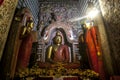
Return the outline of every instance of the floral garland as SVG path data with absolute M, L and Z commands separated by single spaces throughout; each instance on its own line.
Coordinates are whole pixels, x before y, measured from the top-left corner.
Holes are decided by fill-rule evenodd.
M 38 66 L 35 66 L 32 68 L 31 69 L 27 68 L 23 70 L 21 70 L 15 74 L 17 75 L 15 76 L 21 77 L 19 78 L 30 77 L 35 77 L 35 76 L 39 77 L 43 76 L 44 77 L 49 76 L 53 76 L 57 78 L 61 77 L 62 76 L 80 76 L 81 79 L 89 78 L 90 79 L 94 79 L 99 78 L 99 74 L 95 72 L 92 70 L 88 69 L 84 70 L 78 69 L 67 69 L 63 67 L 63 64 L 59 63 L 57 64 L 51 65 L 55 67 L 53 68 L 49 69 L 51 68 L 47 68 L 41 69 L 43 68 L 38 68 Z

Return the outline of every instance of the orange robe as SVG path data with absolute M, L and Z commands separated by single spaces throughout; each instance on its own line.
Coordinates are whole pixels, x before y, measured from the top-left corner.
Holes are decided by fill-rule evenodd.
M 97 40 L 96 36 L 96 32 L 95 27 L 92 27 L 86 31 L 86 37 L 85 37 L 87 45 L 88 57 L 90 62 L 89 62 L 91 67 L 94 71 L 99 72 L 98 69 L 98 63 L 97 50 L 98 52 L 97 47 L 98 47 L 97 43 L 96 39 Z
M 101 80 L 105 80 L 105 73 L 103 67 L 103 61 L 102 60 L 98 58 L 97 52 L 99 51 L 100 53 L 100 47 L 98 42 L 97 37 L 96 27 L 94 26 L 92 27 L 86 31 L 86 35 L 85 39 L 86 37 L 87 48 L 87 52 L 88 56 L 91 69 L 100 74 Z

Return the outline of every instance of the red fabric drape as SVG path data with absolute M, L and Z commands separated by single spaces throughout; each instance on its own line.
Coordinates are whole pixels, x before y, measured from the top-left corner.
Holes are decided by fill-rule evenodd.
M 32 34 L 27 35 L 25 38 L 23 38 L 19 51 L 18 55 L 17 68 L 24 68 L 28 67 L 30 56 L 31 55 L 32 43 L 33 41 Z

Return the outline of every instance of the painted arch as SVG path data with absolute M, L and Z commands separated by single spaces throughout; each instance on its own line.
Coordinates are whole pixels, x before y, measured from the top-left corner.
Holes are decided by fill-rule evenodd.
M 49 42 L 51 35 L 52 34 L 54 30 L 59 29 L 63 29 L 66 35 L 67 39 L 68 42 L 72 43 L 74 39 L 73 38 L 73 32 L 71 26 L 68 24 L 66 24 L 62 22 L 55 22 L 51 24 L 47 27 L 45 29 L 44 33 L 43 38 L 45 42 L 45 43 Z

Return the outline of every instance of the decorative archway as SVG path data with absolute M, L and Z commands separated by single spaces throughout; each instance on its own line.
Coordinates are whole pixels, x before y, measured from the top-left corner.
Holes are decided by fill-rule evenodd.
M 66 24 L 62 22 L 55 22 L 49 25 L 49 26 L 45 28 L 44 35 L 42 36 L 46 44 L 47 43 L 48 43 L 50 39 L 51 36 L 50 36 L 54 31 L 56 29 L 63 29 L 64 33 L 65 32 L 67 40 L 69 43 L 72 43 L 74 39 L 73 38 L 73 34 L 71 26 L 68 24 Z

